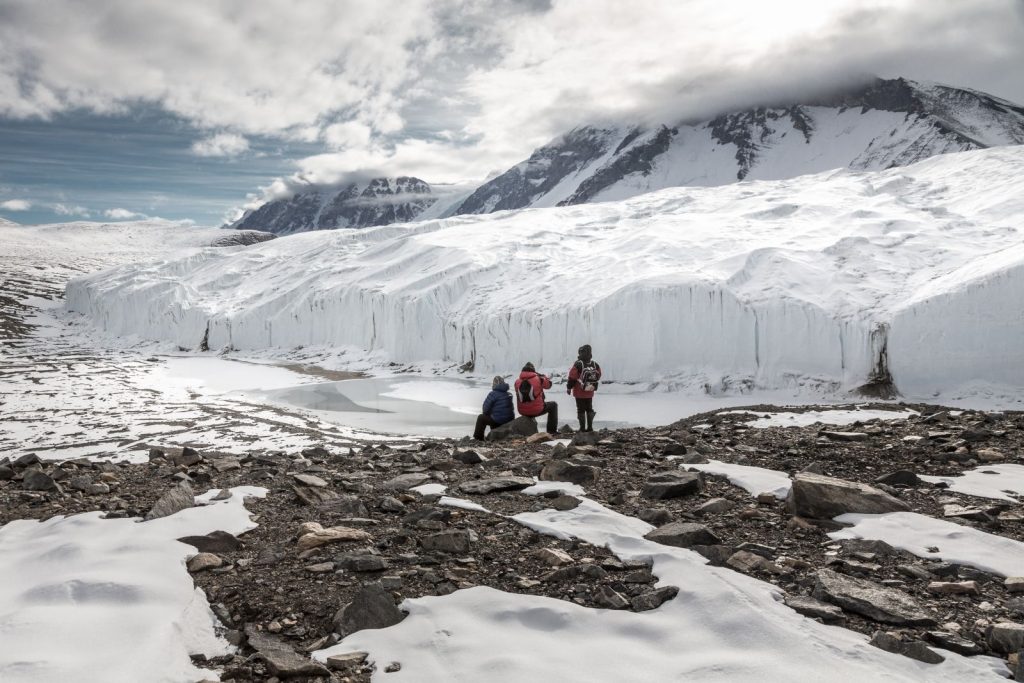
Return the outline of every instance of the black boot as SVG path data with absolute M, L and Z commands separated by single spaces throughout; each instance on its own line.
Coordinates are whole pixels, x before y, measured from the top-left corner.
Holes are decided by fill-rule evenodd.
M 596 416 L 596 412 L 592 410 L 586 412 L 587 420 L 587 427 L 586 431 L 593 432 L 593 425 L 594 417 Z
M 577 414 L 580 427 L 579 426 L 579 431 L 582 432 L 586 431 L 587 424 L 586 423 L 586 412 L 581 410 Z

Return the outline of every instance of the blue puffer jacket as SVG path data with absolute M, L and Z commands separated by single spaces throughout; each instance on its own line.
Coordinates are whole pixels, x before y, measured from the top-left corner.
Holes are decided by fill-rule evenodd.
M 509 386 L 503 382 L 490 391 L 483 404 L 483 414 L 490 416 L 496 423 L 501 424 L 507 423 L 514 418 L 513 403 L 512 397 L 509 391 Z

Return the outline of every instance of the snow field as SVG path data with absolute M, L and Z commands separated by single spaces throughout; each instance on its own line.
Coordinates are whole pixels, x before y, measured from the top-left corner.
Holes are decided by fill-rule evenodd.
M 134 519 L 101 519 L 100 512 L 53 518 L 45 521 L 13 521 L 0 528 L 0 608 L 0 680 L 21 683 L 58 683 L 76 681 L 189 683 L 216 675 L 193 666 L 188 655 L 198 653 L 214 656 L 230 652 L 230 645 L 215 633 L 215 619 L 201 590 L 195 588 L 184 564 L 197 550 L 174 539 L 223 529 L 236 535 L 255 527 L 244 506 L 244 497 L 265 495 L 265 488 L 237 486 L 226 501 L 210 502 L 214 490 L 196 499 L 207 504 L 144 523 Z
M 404 363 L 475 363 L 476 371 L 509 373 L 529 359 L 545 370 L 563 370 L 580 343 L 590 342 L 611 379 L 642 381 L 671 377 L 707 390 L 800 387 L 852 389 L 868 381 L 884 357 L 899 389 L 906 395 L 951 390 L 968 381 L 1024 388 L 1024 352 L 1017 342 L 1024 326 L 1018 303 L 1024 293 L 1024 252 L 1017 227 L 1024 216 L 1024 147 L 1008 147 L 940 156 L 903 168 L 876 173 L 838 171 L 780 181 L 747 182 L 716 188 L 673 188 L 623 201 L 455 218 L 366 230 L 300 234 L 238 250 L 205 249 L 190 256 L 127 266 L 72 281 L 67 290 L 68 307 L 111 335 L 140 337 L 195 349 L 208 331 L 209 347 L 248 350 L 316 345 L 355 347 Z
M 701 471 L 710 474 L 723 476 L 727 478 L 731 484 L 743 489 L 755 497 L 762 493 L 770 493 L 780 500 L 784 499 L 788 496 L 792 483 L 787 473 L 754 466 L 727 463 L 711 459 L 707 464 L 686 464 L 684 469 Z
M 357 631 L 334 647 L 314 653 L 316 659 L 358 650 L 367 651 L 380 668 L 393 661 L 402 663 L 401 670 L 387 675 L 389 681 L 515 682 L 526 680 L 707 680 L 740 681 L 787 680 L 998 681 L 1003 661 L 985 657 L 965 658 L 945 651 L 946 662 L 932 666 L 870 647 L 865 636 L 805 618 L 781 604 L 779 591 L 771 585 L 727 569 L 711 567 L 696 553 L 647 541 L 641 537 L 654 527 L 585 498 L 576 509 L 564 512 L 550 510 L 516 515 L 513 519 L 540 532 L 563 539 L 574 537 L 609 548 L 621 559 L 648 559 L 661 584 L 679 586 L 679 595 L 656 610 L 639 613 L 584 608 L 565 601 L 542 597 L 510 594 L 483 587 L 460 590 L 448 596 L 406 600 L 402 606 L 410 615 L 402 622 L 386 629 Z
M 951 491 L 968 495 L 1005 501 L 1013 503 L 1024 499 L 1024 466 L 1012 464 L 993 464 L 975 468 L 958 476 L 920 476 L 923 480 L 934 483 L 946 483 Z

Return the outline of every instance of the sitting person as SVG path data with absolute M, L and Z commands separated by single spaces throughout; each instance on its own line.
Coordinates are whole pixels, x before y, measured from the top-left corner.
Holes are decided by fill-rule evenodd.
M 512 398 L 507 384 L 501 376 L 495 376 L 492 381 L 492 388 L 483 403 L 483 412 L 477 417 L 474 435 L 475 440 L 484 440 L 486 427 L 494 428 L 512 421 L 514 417 Z
M 534 418 L 547 414 L 547 433 L 552 434 L 557 434 L 557 416 L 558 406 L 555 401 L 545 402 L 544 389 L 550 389 L 553 385 L 548 377 L 537 373 L 532 362 L 527 362 L 515 384 L 517 407 L 520 415 Z

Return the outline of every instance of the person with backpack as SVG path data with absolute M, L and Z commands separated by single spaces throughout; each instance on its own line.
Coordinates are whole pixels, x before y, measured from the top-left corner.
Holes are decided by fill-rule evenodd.
M 537 373 L 532 362 L 527 362 L 524 366 L 519 377 L 515 383 L 517 407 L 520 415 L 534 418 L 547 414 L 547 433 L 552 434 L 557 434 L 557 413 L 558 407 L 556 401 L 545 402 L 544 390 L 552 387 L 551 380 L 546 376 Z
M 501 376 L 495 376 L 492 381 L 492 386 L 491 390 L 485 399 L 482 408 L 482 413 L 477 417 L 474 434 L 474 440 L 484 440 L 485 429 L 489 426 L 493 429 L 514 420 L 512 397 L 509 391 L 509 386 Z
M 599 364 L 593 360 L 591 346 L 587 344 L 578 348 L 578 358 L 570 369 L 568 374 L 567 393 L 573 395 L 576 402 L 578 418 L 581 432 L 593 432 L 593 421 L 596 414 L 593 408 L 593 398 L 598 387 L 602 372 Z

